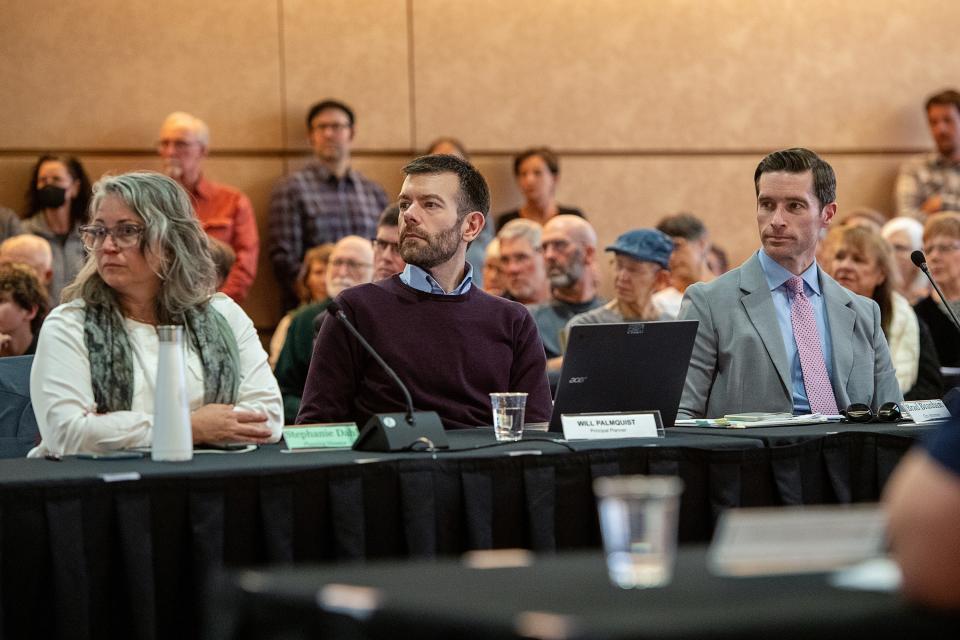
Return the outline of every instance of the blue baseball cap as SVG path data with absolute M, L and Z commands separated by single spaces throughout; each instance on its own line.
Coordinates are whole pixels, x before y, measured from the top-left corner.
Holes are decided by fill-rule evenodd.
M 628 231 L 618 237 L 615 243 L 606 247 L 606 251 L 611 251 L 639 261 L 653 262 L 664 268 L 669 268 L 669 261 L 674 245 L 670 237 L 656 229 L 645 228 Z

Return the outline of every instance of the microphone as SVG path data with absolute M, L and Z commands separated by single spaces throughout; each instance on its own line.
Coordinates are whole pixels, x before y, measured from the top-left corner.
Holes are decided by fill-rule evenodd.
M 960 323 L 936 282 L 930 273 L 927 265 L 923 251 L 916 250 L 911 253 L 911 261 L 925 274 L 944 304 L 943 305 L 946 309 L 956 329 L 960 334 Z
M 326 311 L 341 322 L 363 347 L 386 372 L 403 393 L 407 409 L 406 413 L 376 413 L 367 421 L 353 446 L 354 450 L 390 452 L 410 450 L 419 445 L 428 450 L 449 448 L 447 437 L 438 414 L 434 411 L 416 411 L 409 390 L 396 373 L 353 325 L 348 319 L 336 300 L 327 306 Z

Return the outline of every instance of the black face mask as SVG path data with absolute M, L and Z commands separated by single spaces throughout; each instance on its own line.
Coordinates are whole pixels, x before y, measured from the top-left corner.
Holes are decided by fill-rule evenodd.
M 54 209 L 58 208 L 64 204 L 66 200 L 66 189 L 53 185 L 47 185 L 37 191 L 36 200 L 37 206 L 41 209 Z

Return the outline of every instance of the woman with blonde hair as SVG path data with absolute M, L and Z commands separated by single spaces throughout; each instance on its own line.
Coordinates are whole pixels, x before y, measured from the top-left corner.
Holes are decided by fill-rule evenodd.
M 158 325 L 182 324 L 185 333 L 186 377 L 193 439 L 196 444 L 276 442 L 282 429 L 282 400 L 252 322 L 235 302 L 216 291 L 216 276 L 206 236 L 196 219 L 187 193 L 174 180 L 155 172 L 137 172 L 102 178 L 95 186 L 87 224 L 80 227 L 80 237 L 89 255 L 75 281 L 63 291 L 64 303 L 48 315 L 43 325 L 31 374 L 31 395 L 42 440 L 28 455 L 91 453 L 150 446 L 159 351 Z
M 943 393 L 936 352 L 926 326 L 919 321 L 909 303 L 897 290 L 899 275 L 890 247 L 874 229 L 858 226 L 842 226 L 833 229 L 827 236 L 826 245 L 830 250 L 827 270 L 838 283 L 855 293 L 874 300 L 880 308 L 881 326 L 890 348 L 890 353 L 900 388 L 907 399 L 926 399 L 939 398 Z

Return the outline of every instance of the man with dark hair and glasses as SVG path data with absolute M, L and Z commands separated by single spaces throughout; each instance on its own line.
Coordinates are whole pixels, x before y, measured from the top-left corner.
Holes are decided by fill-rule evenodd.
M 377 226 L 376 236 L 373 241 L 374 259 L 374 281 L 382 280 L 402 271 L 407 266 L 399 250 L 399 205 L 391 204 L 382 213 Z
M 335 299 L 346 316 L 407 385 L 417 410 L 437 411 L 447 428 L 468 428 L 491 423 L 490 392 L 527 392 L 526 421 L 547 421 L 551 413 L 551 399 L 545 371 L 545 356 L 534 321 L 523 305 L 489 295 L 472 283 L 472 267 L 465 259 L 467 247 L 481 232 L 489 212 L 489 192 L 484 178 L 468 163 L 448 154 L 419 157 L 403 168 L 406 175 L 399 197 L 399 248 L 406 265 L 402 272 L 390 278 L 344 291 Z M 327 315 L 318 335 L 297 423 L 353 421 L 362 426 L 372 414 L 406 410 L 403 393 L 337 318 Z
M 818 238 L 836 213 L 836 182 L 832 167 L 810 150 L 798 148 L 771 153 L 758 164 L 754 177 L 757 205 L 756 215 L 762 248 L 741 266 L 708 283 L 693 283 L 685 293 L 679 318 L 699 320 L 699 328 L 679 409 L 684 417 L 717 417 L 747 411 L 835 414 L 854 403 L 864 403 L 874 411 L 887 402 L 900 402 L 902 397 L 881 326 L 880 312 L 876 302 L 845 290 L 819 267 L 815 260 Z
M 352 235 L 370 239 L 374 237 L 379 215 L 389 202 L 382 187 L 351 168 L 351 149 L 356 130 L 354 111 L 341 101 L 327 99 L 312 106 L 306 117 L 307 132 L 316 158 L 301 170 L 286 177 L 277 184 L 271 197 L 269 225 L 270 241 L 269 255 L 282 291 L 284 309 L 293 308 L 297 300 L 293 288 L 305 252 L 308 248 Z

